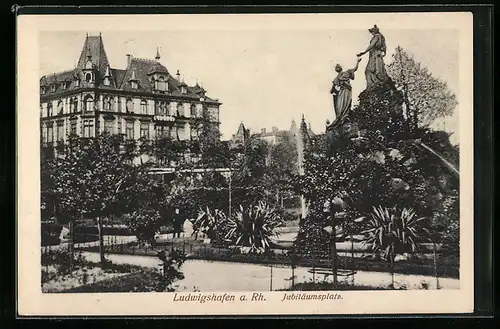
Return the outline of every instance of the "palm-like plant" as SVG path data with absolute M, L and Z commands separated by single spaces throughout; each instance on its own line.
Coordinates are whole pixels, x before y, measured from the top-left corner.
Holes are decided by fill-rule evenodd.
M 271 237 L 280 235 L 274 230 L 284 222 L 280 212 L 275 208 L 264 202 L 260 201 L 255 205 L 246 207 L 240 206 L 239 210 L 235 213 L 234 218 L 229 218 L 227 224 L 228 230 L 225 237 L 234 246 L 238 248 L 243 252 L 256 253 L 262 253 L 270 249 Z
M 416 212 L 412 209 L 404 208 L 400 214 L 395 213 L 395 209 L 390 209 L 379 206 L 377 209 L 375 206 L 367 224 L 367 229 L 363 231 L 364 237 L 363 244 L 370 245 L 373 253 L 382 255 L 380 256 L 390 263 L 392 280 L 392 285 L 394 288 L 394 259 L 397 254 L 410 253 L 414 253 L 417 247 L 416 240 L 419 236 L 419 223 L 424 217 L 416 217 Z
M 217 209 L 211 211 L 207 206 L 205 210 L 200 210 L 198 217 L 194 220 L 193 225 L 193 235 L 196 236 L 200 233 L 205 234 L 211 241 L 215 241 L 222 242 L 226 229 L 227 216 L 221 211 Z

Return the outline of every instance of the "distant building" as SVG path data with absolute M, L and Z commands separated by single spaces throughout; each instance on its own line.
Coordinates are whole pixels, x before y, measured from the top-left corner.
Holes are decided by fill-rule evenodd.
M 276 127 L 272 127 L 272 131 L 266 131 L 266 129 L 262 128 L 260 133 L 256 133 L 251 136 L 259 138 L 264 141 L 265 141 L 272 145 L 275 145 L 281 142 L 284 138 L 289 137 L 295 139 L 297 134 L 299 130 L 295 121 L 296 120 L 292 120 L 289 130 L 280 130 Z M 309 135 L 313 135 L 310 124 L 307 129 Z M 302 120 L 304 123 L 304 118 Z
M 236 148 L 240 146 L 244 145 L 245 141 L 249 138 L 249 134 L 250 134 L 248 129 L 246 129 L 243 123 L 240 123 L 240 124 L 236 133 L 232 135 L 232 139 L 230 140 L 230 144 L 231 148 Z
M 202 125 L 209 125 L 213 128 L 219 130 L 219 109 L 221 104 L 217 99 L 209 98 L 201 85 L 188 86 L 181 78 L 179 71 L 173 76 L 165 66 L 161 64 L 158 49 L 154 60 L 137 58 L 127 53 L 127 67 L 123 69 L 113 68 L 108 59 L 101 36 L 87 36 L 76 67 L 68 71 L 42 76 L 40 80 L 40 97 L 41 137 L 43 142 L 48 143 L 65 142 L 69 134 L 92 138 L 104 131 L 114 134 L 124 134 L 127 139 L 137 140 L 143 137 L 150 140 L 167 135 L 176 141 L 196 140 Z

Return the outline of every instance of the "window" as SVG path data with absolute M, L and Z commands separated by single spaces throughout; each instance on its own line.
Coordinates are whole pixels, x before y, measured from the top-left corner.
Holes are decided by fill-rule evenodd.
M 174 139 L 178 139 L 177 127 L 173 126 L 169 132 L 170 133 L 170 137 Z
M 54 92 L 56 91 L 56 86 L 54 83 L 51 87 L 51 91 Z
M 130 99 L 128 99 L 126 103 L 126 112 L 129 113 L 133 113 L 133 101 Z
M 168 101 L 166 104 L 166 109 L 167 115 L 171 116 L 175 116 L 174 110 L 170 103 Z
M 177 139 L 181 140 L 185 140 L 186 139 L 185 136 L 185 131 L 184 127 L 177 127 L 176 131 Z
M 81 80 L 77 79 L 75 81 L 75 86 L 78 87 L 80 86 L 80 81 Z
M 85 110 L 88 111 L 93 111 L 94 107 L 94 102 L 92 96 L 87 96 L 87 98 L 85 100 Z
M 120 136 L 122 133 L 122 124 L 121 119 L 118 119 L 117 126 L 117 132 Z
M 187 93 L 187 89 L 186 86 L 182 85 L 184 86 L 181 86 L 181 92 L 182 94 L 186 94 Z
M 104 80 L 104 85 L 106 86 L 110 86 L 110 81 L 109 77 L 105 77 Z
M 49 125 L 47 127 L 47 142 L 51 143 L 52 141 L 53 143 L 53 126 L 50 122 Z
M 47 127 L 43 126 L 42 129 L 42 138 L 43 142 L 47 142 Z
M 104 97 L 103 100 L 103 110 L 108 111 L 110 110 L 110 104 L 109 99 L 108 97 Z
M 158 77 L 160 78 L 156 81 L 155 82 L 155 89 L 159 90 L 160 91 L 167 91 L 168 89 L 168 85 L 164 78 L 165 77 Z
M 88 120 L 84 120 L 83 123 L 83 137 L 88 137 L 86 138 L 93 137 L 94 137 L 94 120 L 92 119 Z
M 164 137 L 168 137 L 169 135 L 169 127 L 167 126 L 158 125 L 160 126 L 155 126 L 155 135 L 157 139 L 160 138 Z
M 64 128 L 63 121 L 59 121 L 57 124 L 57 138 L 56 136 L 57 141 L 63 141 L 64 139 Z
M 130 140 L 134 139 L 134 123 L 131 121 L 127 121 L 126 126 L 126 135 L 127 139 L 131 139 Z
M 147 114 L 147 102 L 146 100 L 142 100 L 141 103 L 141 113 L 143 114 Z
M 115 101 L 114 97 L 109 97 L 109 110 L 111 111 L 115 111 Z
M 123 105 L 122 103 L 122 99 L 120 98 L 118 98 L 118 103 L 117 105 L 118 109 L 117 107 L 117 112 L 121 113 L 122 111 Z
M 140 137 L 143 138 L 149 139 L 149 124 L 147 123 L 141 123 L 140 132 Z
M 191 104 L 190 109 L 190 116 L 193 117 L 197 117 L 197 111 L 196 106 L 195 104 Z
M 46 88 L 44 87 L 40 87 L 40 92 L 41 94 L 45 94 L 46 90 Z
M 76 120 L 72 120 L 70 124 L 70 134 L 72 135 L 76 135 L 77 133 L 77 124 Z
M 183 103 L 178 103 L 177 106 L 177 116 L 183 117 L 185 116 L 184 113 L 184 108 L 182 104 Z
M 196 129 L 194 128 L 193 127 L 190 131 L 190 136 L 191 140 L 197 140 L 198 138 L 198 133 Z
M 131 84 L 131 88 L 134 89 L 138 89 L 138 85 L 137 81 L 132 81 L 130 82 Z
M 91 82 L 92 80 L 92 74 L 90 73 L 86 73 L 85 76 L 85 81 L 87 82 Z
M 72 113 L 76 113 L 78 110 L 78 100 L 75 98 L 74 97 L 71 101 L 70 112 Z
M 50 101 L 47 105 L 47 116 L 49 117 L 53 115 L 53 106 L 51 102 Z
M 62 115 L 64 110 L 63 102 L 61 101 L 59 101 L 57 107 L 57 109 L 58 115 Z
M 111 134 L 113 133 L 113 125 L 114 121 L 110 120 L 105 120 L 104 125 L 104 132 Z

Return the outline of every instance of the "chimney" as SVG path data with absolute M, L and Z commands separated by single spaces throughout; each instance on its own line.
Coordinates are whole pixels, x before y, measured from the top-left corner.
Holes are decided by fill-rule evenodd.
M 179 70 L 177 70 L 176 77 L 177 81 L 181 82 L 181 78 Z
M 266 128 L 262 128 L 261 131 L 261 132 L 263 135 L 266 134 Z
M 132 59 L 132 55 L 130 54 L 126 54 L 127 58 L 127 67 L 129 67 Z

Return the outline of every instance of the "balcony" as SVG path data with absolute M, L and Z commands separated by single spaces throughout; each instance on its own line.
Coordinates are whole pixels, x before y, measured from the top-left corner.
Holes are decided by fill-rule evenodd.
M 169 115 L 165 115 L 155 114 L 153 117 L 153 121 L 156 122 L 173 122 L 175 121 L 175 117 Z

